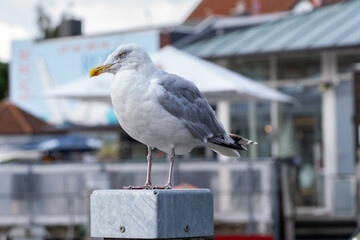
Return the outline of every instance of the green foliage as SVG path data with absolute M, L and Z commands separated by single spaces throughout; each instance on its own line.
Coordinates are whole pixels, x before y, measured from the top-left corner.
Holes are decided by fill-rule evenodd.
M 37 16 L 37 22 L 41 35 L 41 39 L 45 39 L 54 38 L 58 37 L 59 31 L 59 26 L 53 26 L 51 20 L 51 19 L 48 14 L 49 13 L 46 13 L 43 7 L 39 4 L 36 8 Z
M 8 64 L 4 63 L 0 63 L 0 100 L 4 99 L 8 94 L 8 79 L 9 75 L 8 70 Z

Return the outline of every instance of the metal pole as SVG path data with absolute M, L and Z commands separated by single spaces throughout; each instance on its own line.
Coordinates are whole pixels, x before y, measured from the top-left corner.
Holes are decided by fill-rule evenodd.
M 272 184 L 273 210 L 273 219 L 274 225 L 273 223 L 274 235 L 274 239 L 276 240 L 280 240 L 280 218 L 279 199 L 279 179 L 278 181 L 279 175 L 279 164 L 277 160 L 275 158 L 273 161 L 273 169 Z
M 252 172 L 253 172 L 252 166 L 252 162 L 251 158 L 248 158 L 247 163 L 247 174 L 248 192 L 248 199 L 247 203 L 248 207 L 248 217 L 247 234 L 251 235 L 254 234 L 255 230 L 254 223 L 254 215 L 252 202 L 253 188 L 253 176 Z

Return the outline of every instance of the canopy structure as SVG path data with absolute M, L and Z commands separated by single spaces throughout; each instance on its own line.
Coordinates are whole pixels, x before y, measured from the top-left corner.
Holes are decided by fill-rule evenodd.
M 158 67 L 170 73 L 176 74 L 194 82 L 197 87 L 205 94 L 209 101 L 244 101 L 251 100 L 270 101 L 293 102 L 293 98 L 289 96 L 239 74 L 210 62 L 183 52 L 171 46 L 166 46 L 150 56 Z M 89 79 L 87 76 L 73 81 L 72 83 L 62 85 L 52 90 L 46 92 L 46 96 L 50 97 L 67 98 L 86 100 L 103 101 L 110 102 L 110 83 L 112 78 L 112 74 L 105 74 Z
M 1 148 L 0 151 L 0 165 L 2 162 L 11 161 L 16 159 L 27 160 L 37 160 L 41 158 L 41 151 L 35 149 L 27 150 L 11 148 Z
M 100 140 L 96 138 L 87 137 L 72 135 L 67 135 L 65 136 L 55 137 L 44 141 L 38 144 L 37 148 L 41 151 L 54 152 L 58 152 L 79 151 L 92 151 L 100 149 L 102 144 Z
M 77 100 L 91 101 L 110 102 L 110 86 L 113 75 L 109 73 L 104 73 L 100 77 L 96 77 L 90 78 L 86 76 L 76 79 L 70 83 L 64 84 L 60 86 L 45 92 L 45 96 L 49 97 L 79 99 Z

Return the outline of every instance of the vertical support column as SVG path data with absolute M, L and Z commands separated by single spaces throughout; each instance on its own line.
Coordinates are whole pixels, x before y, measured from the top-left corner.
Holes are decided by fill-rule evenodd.
M 224 212 L 228 212 L 231 211 L 231 191 L 232 187 L 231 180 L 231 173 L 230 169 L 223 165 L 219 171 L 219 185 L 220 189 L 219 203 L 220 211 Z M 218 103 L 217 101 L 216 109 L 217 115 L 219 119 L 223 125 L 226 131 L 230 132 L 230 103 L 226 101 L 219 101 Z M 220 162 L 227 162 L 231 159 L 229 157 L 218 155 L 218 158 Z
M 217 116 L 227 132 L 229 132 L 231 127 L 229 126 L 231 125 L 230 120 L 230 103 L 227 101 L 218 101 L 216 105 L 216 110 Z M 219 155 L 219 160 L 225 162 L 229 160 L 229 158 L 225 156 Z
M 218 101 L 216 107 L 217 116 L 222 123 L 226 131 L 230 131 L 230 124 L 231 126 L 230 119 L 230 103 L 227 101 Z
M 333 191 L 333 182 L 331 176 L 337 172 L 337 160 L 338 154 L 337 150 L 336 117 L 336 97 L 335 90 L 332 84 L 337 74 L 337 67 L 335 54 L 332 52 L 323 52 L 321 56 L 321 61 L 322 73 L 323 77 L 330 86 L 325 89 L 322 94 L 322 134 L 324 154 L 323 160 L 324 164 L 325 193 L 325 206 L 327 210 L 331 212 L 334 210 L 333 201 L 334 196 Z
M 272 129 L 272 133 L 273 135 L 271 141 L 271 154 L 273 158 L 275 158 L 279 156 L 279 142 L 278 138 L 279 118 L 279 114 L 278 116 L 279 110 L 279 106 L 278 102 L 274 101 L 271 101 L 270 110 L 270 118 Z M 270 82 L 272 83 L 272 87 L 276 89 L 276 82 L 278 77 L 277 68 L 277 59 L 274 55 L 270 57 Z
M 273 136 L 272 135 L 271 141 L 272 145 L 271 146 L 271 154 L 273 158 L 275 158 L 279 157 L 279 135 L 278 131 L 279 127 L 279 103 L 275 101 L 271 101 L 270 110 L 270 119 L 272 128 L 272 132 Z
M 249 139 L 256 141 L 257 141 L 257 123 L 256 106 L 256 102 L 254 101 L 250 101 L 248 105 L 249 106 L 248 111 L 248 116 L 249 134 Z M 258 156 L 257 145 L 254 145 L 249 148 L 249 156 L 252 158 L 257 158 Z
M 230 107 L 230 102 L 226 101 L 218 101 L 216 104 L 216 113 L 218 118 L 223 125 L 226 131 L 229 132 L 230 132 L 231 126 Z M 227 59 L 223 58 L 219 58 L 221 59 L 217 59 L 215 63 L 221 66 L 226 68 L 228 64 L 228 63 Z M 221 162 L 225 162 L 229 161 L 230 158 L 225 156 L 219 155 L 218 156 L 218 160 Z
M 247 234 L 249 235 L 253 235 L 255 232 L 254 211 L 253 206 L 253 193 L 254 189 L 253 176 L 253 170 L 252 161 L 250 157 L 248 160 L 247 158 L 247 190 L 248 188 L 247 197 L 247 212 L 248 216 L 247 229 Z
M 289 185 L 285 179 L 290 175 L 288 173 L 289 169 L 288 165 L 284 164 L 282 165 L 284 166 L 280 166 L 280 172 L 282 181 L 281 182 L 281 187 L 283 191 L 283 196 L 282 194 L 283 200 L 282 199 L 283 205 L 283 209 L 285 220 L 284 226 L 285 230 L 285 239 L 290 240 L 295 240 L 295 235 L 294 220 L 293 216 L 294 216 L 292 203 L 290 193 Z
M 272 187 L 275 187 L 275 183 L 273 181 L 273 170 L 274 165 L 272 164 L 266 165 L 261 163 L 261 177 L 260 181 L 261 187 L 261 191 L 262 193 L 260 199 L 260 206 L 262 206 L 262 218 L 258 223 L 258 227 L 257 229 L 258 233 L 266 235 L 270 226 L 269 223 L 272 222 L 272 225 L 277 224 L 273 222 L 276 221 L 275 216 L 276 212 L 276 208 L 273 207 L 275 203 L 276 199 L 273 198 L 276 193 L 275 189 L 272 189 Z M 274 233 L 274 239 L 278 239 Z
M 249 148 L 250 158 L 247 159 L 247 190 L 248 188 L 247 197 L 247 212 L 248 216 L 247 229 L 247 234 L 251 235 L 254 234 L 255 230 L 254 214 L 253 203 L 253 194 L 254 190 L 253 183 L 253 169 L 252 164 L 253 158 L 257 158 L 257 145 L 255 145 Z M 256 102 L 251 100 L 248 104 L 248 117 L 249 135 L 249 139 L 252 139 L 256 141 L 257 137 L 257 125 L 256 106 Z

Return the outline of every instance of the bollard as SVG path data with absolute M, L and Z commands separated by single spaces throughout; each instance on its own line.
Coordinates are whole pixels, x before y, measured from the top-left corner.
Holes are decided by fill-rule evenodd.
M 214 231 L 213 212 L 213 197 L 211 191 L 207 189 L 191 189 L 161 190 L 155 189 L 153 190 L 97 190 L 92 193 L 90 201 L 91 221 L 91 236 L 101 238 L 140 239 L 192 238 L 213 236 Z

